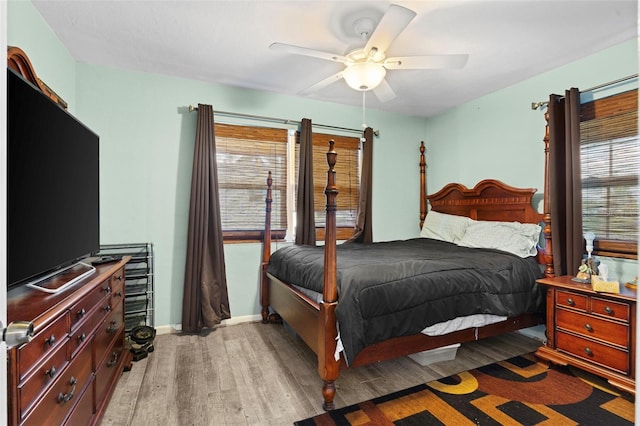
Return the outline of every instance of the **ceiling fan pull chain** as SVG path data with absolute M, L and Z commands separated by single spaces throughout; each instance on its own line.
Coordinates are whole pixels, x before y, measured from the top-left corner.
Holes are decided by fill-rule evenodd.
M 367 128 L 366 120 L 365 119 L 365 101 L 366 91 L 362 91 L 362 126 L 363 130 Z M 364 134 L 364 132 L 361 138 L 360 137 L 362 143 L 363 142 L 365 141 Z

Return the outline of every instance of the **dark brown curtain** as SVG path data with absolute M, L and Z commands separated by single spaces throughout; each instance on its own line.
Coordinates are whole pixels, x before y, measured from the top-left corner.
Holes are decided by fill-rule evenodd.
M 230 318 L 223 245 L 223 238 L 220 215 L 214 126 L 212 105 L 199 104 L 192 176 L 187 249 L 183 299 L 182 330 L 188 332 L 198 332 L 205 328 L 210 328 L 226 319 Z
M 313 156 L 312 133 L 312 120 L 305 118 L 301 120 L 300 143 L 299 172 L 298 178 L 296 209 L 296 244 L 316 246 L 316 239 L 314 209 Z
M 352 242 L 369 243 L 373 242 L 372 231 L 372 178 L 373 128 L 367 127 L 364 132 L 363 155 L 363 159 L 361 173 L 361 178 L 357 216 L 355 227 L 354 234 L 346 243 Z
M 572 88 L 565 92 L 565 96 L 550 95 L 549 106 L 549 194 L 553 247 L 554 267 L 556 275 L 575 275 L 583 254 L 582 207 L 580 157 L 580 94 L 578 89 Z

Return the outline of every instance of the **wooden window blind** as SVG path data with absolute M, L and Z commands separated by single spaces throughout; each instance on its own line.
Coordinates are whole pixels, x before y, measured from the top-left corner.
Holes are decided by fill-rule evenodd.
M 222 226 L 225 240 L 259 240 L 264 229 L 266 188 L 267 175 L 270 170 L 273 178 L 272 193 L 273 198 L 272 209 L 272 227 L 275 236 L 283 237 L 287 226 L 286 203 L 286 192 L 287 130 L 270 128 L 220 124 L 215 124 L 216 147 Z
M 360 177 L 360 138 L 318 133 L 312 133 L 313 152 L 314 196 L 315 223 L 317 230 L 317 240 L 323 240 L 326 215 L 326 202 L 325 189 L 328 169 L 326 154 L 329 148 L 329 140 L 334 139 L 334 148 L 337 153 L 337 159 L 335 167 L 338 193 L 336 200 L 337 205 L 336 216 L 337 239 L 347 239 L 353 235 L 356 219 L 359 199 Z M 295 172 L 297 177 L 299 168 L 299 132 L 296 136 L 295 161 Z
M 640 149 L 638 141 L 638 101 L 637 90 L 632 90 L 581 105 L 581 163 L 583 230 L 596 233 L 595 253 L 607 256 L 627 258 L 637 258 L 638 225 L 638 172 L 640 165 Z

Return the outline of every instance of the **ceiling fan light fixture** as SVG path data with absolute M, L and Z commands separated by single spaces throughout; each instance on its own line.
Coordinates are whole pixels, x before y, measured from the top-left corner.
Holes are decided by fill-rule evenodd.
M 372 62 L 358 62 L 348 66 L 343 73 L 343 77 L 349 86 L 355 90 L 362 91 L 367 91 L 376 88 L 383 80 L 386 74 L 386 69 L 381 64 Z

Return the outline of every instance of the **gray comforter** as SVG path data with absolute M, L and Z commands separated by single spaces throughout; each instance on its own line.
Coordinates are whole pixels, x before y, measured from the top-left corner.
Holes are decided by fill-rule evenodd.
M 336 313 L 347 364 L 366 346 L 394 337 L 416 334 L 428 326 L 457 317 L 480 313 L 512 316 L 540 311 L 543 306 L 543 291 L 534 281 L 542 276 L 540 267 L 532 257 L 524 259 L 502 251 L 461 247 L 445 242 L 424 238 L 368 244 L 345 244 L 337 246 L 338 270 L 338 305 Z M 323 247 L 289 246 L 280 249 L 272 254 L 267 272 L 285 282 L 322 293 L 324 262 Z

